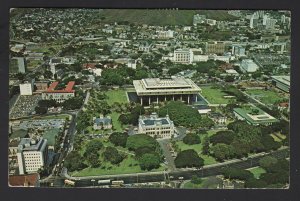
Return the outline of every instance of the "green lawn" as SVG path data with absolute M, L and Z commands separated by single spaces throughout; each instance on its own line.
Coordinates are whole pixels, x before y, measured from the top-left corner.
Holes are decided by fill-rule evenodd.
M 60 131 L 60 129 L 54 128 L 55 129 L 50 129 L 46 130 L 44 134 L 43 133 L 43 138 L 46 139 L 47 139 L 47 145 L 52 146 L 56 145 L 55 144 L 55 137 L 59 135 Z
M 127 100 L 126 91 L 121 89 L 116 89 L 118 90 L 110 90 L 105 93 L 108 97 L 108 100 L 107 101 L 109 105 L 111 105 L 115 102 L 123 103 L 127 103 L 128 102 Z
M 283 99 L 285 98 L 276 92 L 272 90 L 268 90 L 266 91 L 262 89 L 249 89 L 245 91 L 247 92 L 246 93 L 252 96 L 255 96 L 255 100 L 256 99 L 260 101 L 265 104 L 273 104 L 278 101 Z
M 107 162 L 102 163 L 102 164 L 100 168 L 91 168 L 89 167 L 79 171 L 74 172 L 70 175 L 75 176 L 81 177 L 88 176 L 107 175 L 122 174 L 137 173 L 144 172 L 148 172 L 141 170 L 141 169 L 138 163 L 139 162 L 135 160 L 133 156 L 129 156 L 128 154 L 128 157 L 121 162 L 119 166 L 113 165 L 111 163 Z M 163 171 L 165 168 L 162 164 L 160 168 L 151 170 L 152 171 Z
M 208 100 L 210 104 L 228 104 L 231 99 L 224 98 L 227 94 L 223 92 L 222 91 L 221 89 L 217 89 L 213 88 L 210 86 L 202 86 L 201 89 L 202 89 L 202 93 L 201 93 L 203 97 Z
M 192 145 L 188 145 L 184 143 L 181 141 L 176 142 L 181 151 L 189 149 L 193 149 L 198 153 L 200 157 L 204 159 L 204 165 L 209 165 L 217 163 L 217 162 L 213 157 L 205 155 L 202 154 L 202 144 L 204 140 L 203 140 L 206 135 L 201 135 L 201 143 L 199 144 Z M 216 133 L 216 131 L 210 130 L 208 132 L 207 130 L 207 135 L 210 136 L 211 136 Z
M 120 115 L 120 114 L 116 112 L 112 112 L 112 113 L 108 115 L 112 118 L 113 125 L 113 129 L 117 131 L 122 131 L 126 128 L 125 124 L 123 127 L 121 124 L 118 120 L 118 119 Z
M 203 182 L 199 184 L 194 184 L 190 181 L 188 181 L 188 182 L 184 184 L 183 188 L 190 189 L 196 189 L 204 187 L 203 186 Z
M 264 169 L 260 167 L 257 167 L 248 169 L 252 174 L 253 172 L 254 177 L 257 179 L 259 179 L 260 175 L 266 172 L 265 169 Z

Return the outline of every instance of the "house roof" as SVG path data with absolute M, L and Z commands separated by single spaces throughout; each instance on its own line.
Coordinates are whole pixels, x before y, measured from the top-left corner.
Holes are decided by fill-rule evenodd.
M 96 118 L 94 121 L 94 123 L 98 125 L 102 123 L 104 125 L 110 125 L 111 123 L 111 118 L 109 117 L 105 117 L 103 118 Z
M 10 175 L 9 178 L 9 185 L 12 186 L 37 186 L 37 184 L 39 180 L 39 174 L 37 173 L 32 173 L 34 174 L 22 175 Z

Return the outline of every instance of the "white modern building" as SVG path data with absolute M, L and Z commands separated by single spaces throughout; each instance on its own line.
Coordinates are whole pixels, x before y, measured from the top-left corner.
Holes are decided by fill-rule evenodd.
M 138 97 L 142 105 L 149 103 L 150 106 L 151 102 L 167 101 L 174 100 L 172 101 L 178 100 L 186 102 L 189 104 L 192 102 L 197 102 L 197 96 L 202 90 L 190 79 L 179 77 L 173 77 L 170 79 L 150 78 L 139 80 L 133 80 L 133 84 Z
M 240 67 L 241 71 L 245 72 L 246 73 L 251 73 L 256 71 L 260 68 L 258 66 L 253 60 L 249 59 L 246 59 L 242 60 Z
M 139 119 L 139 124 L 138 133 L 141 134 L 145 134 L 155 138 L 164 138 L 169 139 L 173 136 L 175 131 L 175 127 L 173 121 L 170 120 L 169 116 L 159 118 L 157 114 L 155 113 L 153 113 L 149 116 L 140 116 Z
M 20 90 L 20 95 L 32 95 L 33 93 L 33 84 L 29 82 L 24 82 L 26 83 L 19 84 Z
M 47 140 L 42 138 L 38 139 L 24 138 L 22 138 L 18 146 L 18 151 L 17 156 L 19 168 L 19 174 L 23 174 L 37 172 L 38 170 L 46 165 L 48 152 L 47 144 Z
M 176 49 L 178 50 L 174 50 L 174 62 L 177 63 L 191 64 L 193 61 L 193 51 L 189 49 Z

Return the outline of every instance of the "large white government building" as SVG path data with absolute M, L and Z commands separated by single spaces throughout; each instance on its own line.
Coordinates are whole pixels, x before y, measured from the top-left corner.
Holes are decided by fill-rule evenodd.
M 136 92 L 141 105 L 149 105 L 154 102 L 154 103 L 158 103 L 160 101 L 167 101 L 174 100 L 172 101 L 178 100 L 183 101 L 189 104 L 194 101 L 197 102 L 197 96 L 202 90 L 190 79 L 183 78 L 179 77 L 174 77 L 170 79 L 150 78 L 139 80 L 134 80 L 133 83 Z
M 39 169 L 45 166 L 47 159 L 48 151 L 47 144 L 47 140 L 42 138 L 38 139 L 24 138 L 22 138 L 18 146 L 17 158 L 18 160 L 19 170 L 19 174 L 24 174 L 29 173 L 38 172 Z
M 139 124 L 138 133 L 141 134 L 146 134 L 152 136 L 150 137 L 159 138 L 164 138 L 168 139 L 172 137 L 174 135 L 175 127 L 173 121 L 170 120 L 169 116 L 159 118 L 157 114 L 155 113 L 153 113 L 149 116 L 140 116 L 139 119 Z

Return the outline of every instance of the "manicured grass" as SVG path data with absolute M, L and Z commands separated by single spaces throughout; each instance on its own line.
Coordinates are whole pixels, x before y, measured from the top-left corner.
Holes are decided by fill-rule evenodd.
M 46 133 L 43 134 L 43 138 L 46 139 L 47 139 L 47 145 L 52 146 L 56 145 L 55 144 L 55 137 L 59 135 L 60 131 L 59 133 L 60 129 L 54 128 L 55 129 L 50 129 L 44 132 Z
M 119 89 L 115 90 L 110 90 L 105 93 L 108 97 L 108 100 L 107 101 L 109 105 L 111 105 L 115 102 L 122 103 L 128 103 L 127 98 L 125 90 Z
M 261 89 L 248 89 L 247 91 L 246 89 L 246 93 L 252 96 L 255 96 L 255 100 L 256 99 L 260 101 L 265 104 L 273 104 L 278 101 L 283 99 L 284 97 L 279 94 L 275 91 L 271 90 L 266 90 L 268 91 Z
M 138 161 L 135 160 L 133 156 L 131 156 L 127 155 L 129 156 L 121 162 L 119 166 L 113 165 L 111 163 L 107 162 L 103 162 L 100 168 L 91 168 L 89 167 L 84 169 L 80 171 L 73 172 L 72 175 L 73 176 L 83 177 L 86 176 L 108 175 L 121 174 L 137 173 L 144 172 L 149 172 L 141 170 L 140 165 L 139 167 Z M 163 166 L 159 167 L 161 168 L 150 170 L 153 171 L 161 171 L 165 169 L 165 167 Z M 103 168 L 104 166 L 105 168 L 105 169 Z
M 183 188 L 192 189 L 196 189 L 204 187 L 203 186 L 203 180 L 202 183 L 198 184 L 194 184 L 190 181 L 186 183 L 185 183 L 183 187 Z
M 266 172 L 266 170 L 260 167 L 256 167 L 254 168 L 248 169 L 252 174 L 253 172 L 254 177 L 257 179 L 259 179 L 260 175 Z
M 126 126 L 122 126 L 122 125 L 118 120 L 118 119 L 120 115 L 119 113 L 113 112 L 110 114 L 108 115 L 112 118 L 113 126 L 113 130 L 119 131 L 123 131 Z
M 202 86 L 201 89 L 202 89 L 202 93 L 201 93 L 203 97 L 208 100 L 210 104 L 228 104 L 231 99 L 224 98 L 224 96 L 229 95 L 221 91 L 221 89 L 213 88 L 210 86 Z

